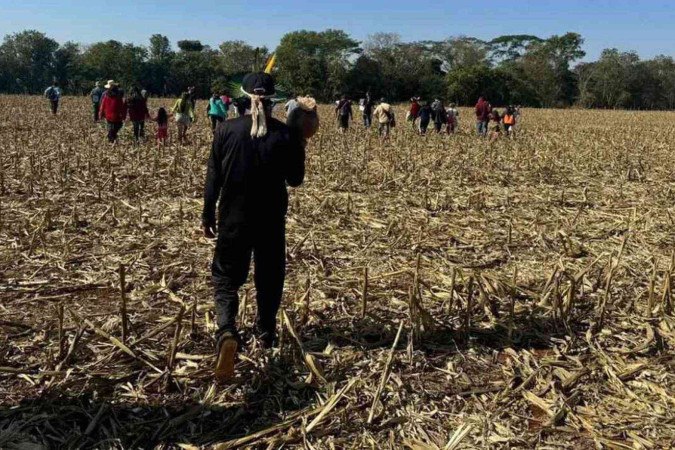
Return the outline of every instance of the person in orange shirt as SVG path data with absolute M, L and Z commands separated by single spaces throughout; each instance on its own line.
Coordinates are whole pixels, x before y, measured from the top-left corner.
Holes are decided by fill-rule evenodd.
M 514 136 L 515 132 L 516 119 L 516 115 L 513 106 L 508 106 L 502 118 L 502 122 L 504 127 L 504 130 L 507 136 Z

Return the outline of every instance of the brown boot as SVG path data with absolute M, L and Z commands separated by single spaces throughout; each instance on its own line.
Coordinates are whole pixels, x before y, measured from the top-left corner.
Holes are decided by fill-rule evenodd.
M 238 346 L 238 341 L 235 335 L 230 332 L 225 332 L 220 338 L 218 343 L 217 356 L 215 371 L 215 377 L 217 381 L 222 382 L 231 379 L 234 375 L 234 368 Z

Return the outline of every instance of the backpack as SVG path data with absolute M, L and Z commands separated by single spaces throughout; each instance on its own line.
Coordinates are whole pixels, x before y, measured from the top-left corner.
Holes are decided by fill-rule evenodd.
M 45 91 L 45 97 L 52 101 L 57 99 L 58 98 L 57 93 L 54 87 L 52 86 Z
M 387 116 L 388 116 L 390 128 L 391 126 L 392 128 L 396 126 L 396 121 L 395 116 L 393 111 L 386 111 Z
M 341 116 L 345 116 L 349 115 L 350 109 L 350 105 L 349 101 L 345 101 L 341 106 L 339 111 Z

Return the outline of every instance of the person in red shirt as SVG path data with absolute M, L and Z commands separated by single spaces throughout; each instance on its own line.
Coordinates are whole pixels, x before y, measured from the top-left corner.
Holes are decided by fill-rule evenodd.
M 129 120 L 131 120 L 133 125 L 133 132 L 135 143 L 138 143 L 141 138 L 144 138 L 144 127 L 146 119 L 151 118 L 147 106 L 147 100 L 142 94 L 139 88 L 134 85 L 130 90 L 126 102 L 126 107 L 128 111 Z
M 477 127 L 477 131 L 478 135 L 482 136 L 486 136 L 488 129 L 489 122 L 490 118 L 490 112 L 491 108 L 489 103 L 482 95 L 476 104 L 475 109 Z
M 408 119 L 412 122 L 412 126 L 414 130 L 416 127 L 416 122 L 419 117 L 421 106 L 417 97 L 413 97 L 411 100 L 411 104 L 409 112 Z
M 99 116 L 106 120 L 108 133 L 108 141 L 113 145 L 117 140 L 117 136 L 127 115 L 127 106 L 125 102 L 123 93 L 119 88 L 117 84 L 113 82 L 107 85 L 107 91 L 101 103 Z

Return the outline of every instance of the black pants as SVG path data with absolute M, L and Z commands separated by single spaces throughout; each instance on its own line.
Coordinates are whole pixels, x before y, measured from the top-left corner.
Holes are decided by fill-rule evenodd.
M 212 132 L 213 130 L 214 132 L 218 123 L 223 122 L 223 118 L 219 116 L 211 115 L 210 115 Z
M 141 120 L 142 121 L 132 121 L 133 127 L 133 131 L 134 139 L 137 141 L 141 138 L 145 136 L 144 132 L 144 128 L 145 122 Z
M 59 101 L 57 100 L 50 100 L 50 105 L 52 114 L 57 114 L 58 107 L 59 105 Z
M 283 219 L 274 224 L 266 223 L 262 226 L 232 225 L 225 224 L 220 226 L 212 267 L 212 272 L 215 294 L 215 305 L 218 326 L 217 337 L 226 331 L 236 332 L 236 321 L 239 305 L 238 290 L 245 282 L 248 275 L 251 258 L 253 253 L 255 270 L 254 279 L 257 295 L 257 315 L 256 324 L 260 332 L 274 333 L 276 326 L 276 317 L 282 298 L 285 275 L 285 224 Z
M 98 122 L 99 118 L 99 113 L 100 103 L 93 103 L 93 114 L 94 122 Z
M 438 133 L 440 133 L 442 128 L 443 122 L 439 122 L 435 121 L 434 124 L 435 131 Z
M 121 122 L 107 122 L 108 137 L 108 141 L 111 143 L 116 142 L 118 133 L 122 127 L 123 123 Z
M 423 135 L 424 134 L 428 131 L 427 130 L 429 124 L 429 120 L 421 120 L 420 123 L 420 131 Z

